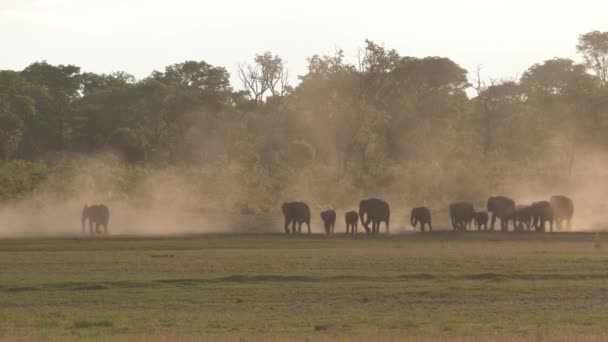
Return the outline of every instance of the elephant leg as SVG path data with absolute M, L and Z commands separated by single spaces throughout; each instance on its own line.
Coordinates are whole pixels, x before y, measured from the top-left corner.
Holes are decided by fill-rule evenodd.
M 303 222 L 298 222 L 298 233 L 301 233 L 302 223 Z
M 289 234 L 290 232 L 289 228 L 290 220 L 287 218 L 285 218 L 285 222 L 284 227 L 285 233 Z
M 292 221 L 292 233 L 295 234 L 296 232 L 296 222 L 294 218 Z
M 390 232 L 390 225 L 389 221 L 391 220 L 387 219 L 385 223 L 386 227 L 386 233 L 389 234 Z
M 307 220 L 306 224 L 308 232 L 308 234 L 311 234 L 311 231 L 310 224 Z
M 545 232 L 545 219 L 541 219 L 540 221 L 541 231 L 544 232 Z
M 358 227 L 358 222 L 354 222 L 356 223 L 353 226 L 352 233 L 353 235 L 357 233 Z
M 549 220 L 550 230 L 550 232 L 553 232 L 553 220 Z
M 89 221 L 89 229 L 90 235 L 94 235 L 94 224 L 90 219 Z

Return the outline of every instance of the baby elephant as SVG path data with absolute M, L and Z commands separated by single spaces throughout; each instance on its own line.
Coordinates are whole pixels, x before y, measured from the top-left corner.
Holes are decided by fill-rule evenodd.
M 481 212 L 474 212 L 473 214 L 473 218 L 475 225 L 479 232 L 483 226 L 483 230 L 487 230 L 487 225 L 489 218 L 489 216 L 487 212 L 483 211 Z
M 428 224 L 429 228 L 429 231 L 432 231 L 431 218 L 431 214 L 428 208 L 424 207 L 417 207 L 412 209 L 411 214 L 411 225 L 416 228 L 417 223 L 420 222 L 421 233 L 425 231 L 425 224 Z
M 330 234 L 334 232 L 334 228 L 336 219 L 336 213 L 334 210 L 330 209 L 329 210 L 323 211 L 320 215 L 324 223 L 325 232 L 329 235 Z
M 347 235 L 349 232 L 353 234 L 357 234 L 358 222 L 359 217 L 357 212 L 355 211 L 350 211 L 345 214 L 346 230 Z M 350 232 L 349 230 L 351 227 Z

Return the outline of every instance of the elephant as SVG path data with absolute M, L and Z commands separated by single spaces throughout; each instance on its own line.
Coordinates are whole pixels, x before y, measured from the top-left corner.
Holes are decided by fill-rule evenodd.
M 331 234 L 334 232 L 334 228 L 336 219 L 336 213 L 333 209 L 330 209 L 323 211 L 320 215 L 324 223 L 324 228 L 327 235 Z
M 473 213 L 473 220 L 478 231 L 482 230 L 482 226 L 484 231 L 488 229 L 487 223 L 488 224 L 489 217 L 487 212 L 483 211 L 477 212 L 477 211 Z
M 533 220 L 532 211 L 533 211 L 532 206 L 528 205 L 517 205 L 515 213 L 515 220 L 516 230 L 520 231 L 524 231 L 524 227 L 528 232 L 530 230 L 533 224 Z
M 505 232 L 508 231 L 508 225 L 509 221 L 513 221 L 514 228 L 515 230 L 515 202 L 511 199 L 507 197 L 503 196 L 498 196 L 494 197 L 490 197 L 487 202 L 487 208 L 488 212 L 492 213 L 491 226 L 490 228 L 493 232 L 496 218 L 500 218 L 501 227 L 501 231 Z
M 469 226 L 473 220 L 474 206 L 469 202 L 456 202 L 449 205 L 449 212 L 453 229 L 454 230 L 466 230 L 468 224 Z
M 567 229 L 571 229 L 571 220 L 574 213 L 574 205 L 572 200 L 568 197 L 559 195 L 555 195 L 550 198 L 550 203 L 552 208 L 557 229 L 562 229 L 562 221 L 567 221 L 566 225 Z
M 430 230 L 432 233 L 431 217 L 431 213 L 427 207 L 416 207 L 411 210 L 411 215 L 410 219 L 412 227 L 416 227 L 417 223 L 420 222 L 421 233 L 425 231 L 425 225 L 428 224 Z
M 386 232 L 389 233 L 390 209 L 389 204 L 383 200 L 375 198 L 369 198 L 371 199 L 362 200 L 359 205 L 359 217 L 363 226 L 367 233 L 378 233 L 380 225 L 383 221 L 386 226 Z M 371 230 L 369 227 L 370 221 L 372 224 Z
M 359 217 L 357 212 L 355 211 L 350 211 L 346 213 L 345 212 L 346 232 L 348 235 L 349 231 L 349 227 L 352 234 L 357 234 L 358 223 Z
M 298 225 L 298 233 L 302 232 L 301 231 L 302 223 L 306 223 L 308 230 L 308 234 L 312 233 L 311 232 L 310 225 L 310 211 L 309 207 L 306 203 L 302 202 L 287 202 L 282 204 L 281 208 L 285 218 L 285 223 L 284 228 L 286 233 L 289 234 L 289 224 L 292 224 L 292 233 L 296 234 L 296 222 Z
M 545 232 L 545 223 L 549 221 L 550 227 L 550 232 L 553 232 L 553 225 L 554 217 L 552 208 L 550 202 L 546 201 L 538 201 L 540 202 L 535 202 L 531 205 L 531 209 L 533 224 L 536 230 L 540 232 Z
M 110 214 L 109 208 L 103 204 L 97 205 L 93 205 L 89 206 L 85 204 L 83 208 L 81 217 L 82 227 L 82 233 L 86 232 L 85 231 L 85 225 L 88 218 L 89 224 L 89 230 L 91 235 L 98 234 L 102 233 L 98 227 L 103 226 L 104 230 L 103 234 L 107 235 L 109 234 L 108 225 Z

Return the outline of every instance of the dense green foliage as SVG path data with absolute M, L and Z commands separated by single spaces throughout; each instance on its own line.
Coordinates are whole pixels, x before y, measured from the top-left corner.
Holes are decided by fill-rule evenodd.
M 194 61 L 171 65 L 139 81 L 125 72 L 106 74 L 83 73 L 78 66 L 36 62 L 21 71 L 0 71 L 0 197 L 7 199 L 30 192 L 46 178 L 76 166 L 65 162 L 78 154 L 92 156 L 109 151 L 120 155 L 119 169 L 173 169 L 197 179 L 195 173 L 214 175 L 205 181 L 210 196 L 225 196 L 223 186 L 212 192 L 213 184 L 237 184 L 240 196 L 232 202 L 253 200 L 271 205 L 280 197 L 313 196 L 318 202 L 340 204 L 355 194 L 379 194 L 419 201 L 443 201 L 449 197 L 475 197 L 487 194 L 489 188 L 504 188 L 508 179 L 524 178 L 550 186 L 569 183 L 578 153 L 590 148 L 604 152 L 608 146 L 608 89 L 606 78 L 608 63 L 608 33 L 592 32 L 581 36 L 577 47 L 586 64 L 559 57 L 532 65 L 519 79 L 504 81 L 484 81 L 479 72 L 468 72 L 448 58 L 436 57 L 416 58 L 402 55 L 367 40 L 356 65 L 347 63 L 341 51 L 329 56 L 310 56 L 308 69 L 295 87 L 288 86 L 286 70 L 280 57 L 267 52 L 257 56 L 251 64 L 238 66 L 246 91 L 236 91 L 225 68 Z M 132 186 L 122 181 L 119 191 L 129 192 Z M 131 174 L 147 172 L 123 171 Z

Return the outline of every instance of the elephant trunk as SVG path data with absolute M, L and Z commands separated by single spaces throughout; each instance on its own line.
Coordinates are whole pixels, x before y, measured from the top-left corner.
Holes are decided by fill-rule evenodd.
M 414 215 L 412 214 L 410 219 L 412 227 L 415 227 L 417 223 L 415 217 L 414 219 Z
M 363 210 L 360 210 L 359 213 L 359 217 L 361 221 L 361 223 L 364 228 L 368 233 L 370 232 L 369 223 L 370 219 L 369 218 L 369 214 L 367 214 L 367 219 L 364 219 L 364 217 L 366 214 L 367 213 Z

